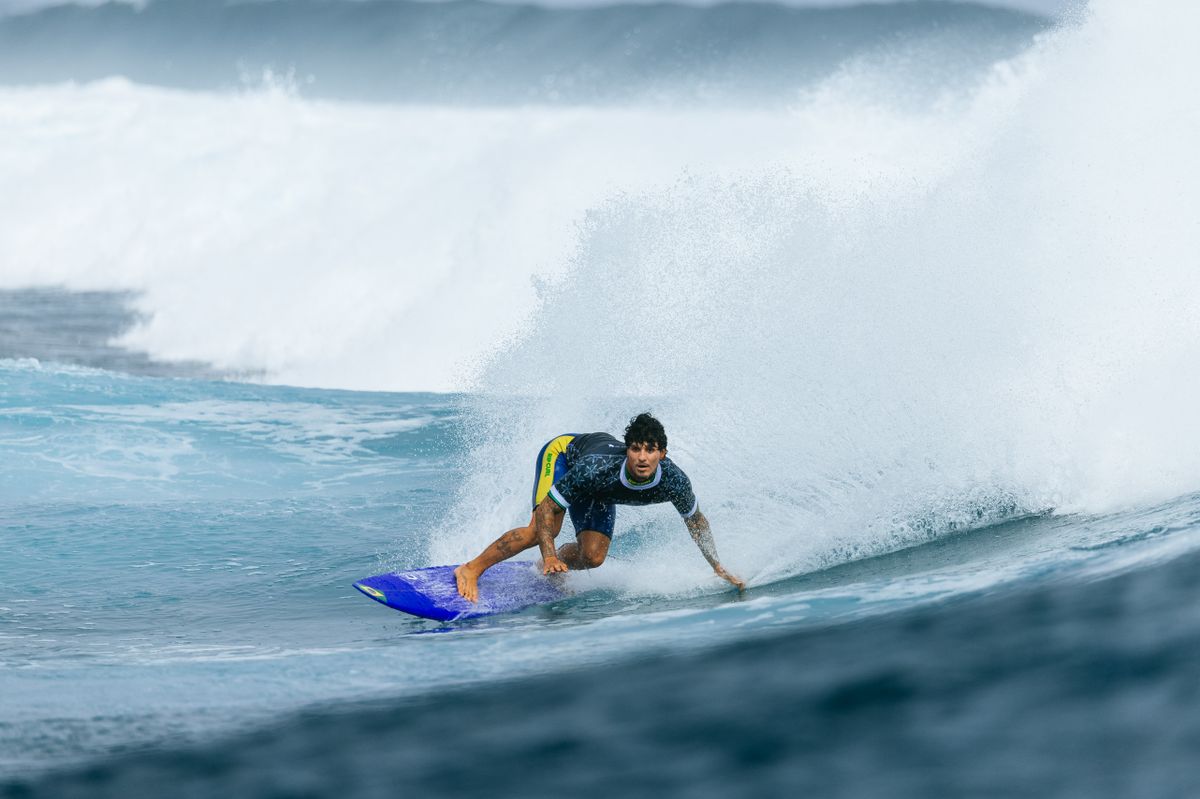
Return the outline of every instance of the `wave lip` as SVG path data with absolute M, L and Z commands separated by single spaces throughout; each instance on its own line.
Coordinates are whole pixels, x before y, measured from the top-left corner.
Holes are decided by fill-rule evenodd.
M 200 0 L 160 0 L 140 9 L 117 2 L 94 8 L 64 6 L 0 20 L 0 77 L 9 84 L 86 81 L 117 75 L 142 83 L 189 89 L 223 89 L 279 75 L 309 96 L 374 101 L 481 103 L 562 103 L 678 100 L 743 104 L 790 102 L 799 87 L 809 85 L 866 54 L 903 48 L 906 42 L 921 40 L 922 58 L 909 51 L 894 66 L 933 76 L 976 71 L 1022 50 L 1049 22 L 1035 15 L 963 3 L 921 2 L 839 8 L 796 8 L 760 3 L 735 3 L 706 7 L 667 4 L 561 8 L 481 2 L 284 1 L 224 4 Z

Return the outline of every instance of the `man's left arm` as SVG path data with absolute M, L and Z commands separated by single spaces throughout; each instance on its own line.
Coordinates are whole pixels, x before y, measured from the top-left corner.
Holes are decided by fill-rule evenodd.
M 689 517 L 685 517 L 684 521 L 692 538 L 717 575 L 731 583 L 741 592 L 746 588 L 744 581 L 726 571 L 720 563 L 717 554 L 709 523 L 704 515 L 698 509 Z

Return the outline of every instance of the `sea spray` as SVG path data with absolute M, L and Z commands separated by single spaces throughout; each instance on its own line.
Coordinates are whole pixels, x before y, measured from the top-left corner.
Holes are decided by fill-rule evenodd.
M 1101 510 L 1163 499 L 1196 489 L 1200 432 L 1185 398 L 1195 396 L 1200 287 L 1192 261 L 1200 243 L 1192 214 L 1200 181 L 1190 143 L 1200 128 L 1185 76 L 1194 72 L 1167 11 L 1099 3 L 1080 24 L 1047 38 L 1024 58 L 997 67 L 992 83 L 966 101 L 921 119 L 924 142 L 887 158 L 887 169 L 845 181 L 845 164 L 879 162 L 895 124 L 869 128 L 879 138 L 849 139 L 839 156 L 798 170 L 775 164 L 738 177 L 695 176 L 662 191 L 615 199 L 592 215 L 569 271 L 548 290 L 524 340 L 484 368 L 477 386 L 481 392 L 533 395 L 516 418 L 506 410 L 480 448 L 480 475 L 509 464 L 503 497 L 472 482 L 462 512 L 507 500 L 516 519 L 521 465 L 537 438 L 576 428 L 619 430 L 625 417 L 649 404 L 660 410 L 730 563 L 766 581 L 919 542 L 1008 516 L 1049 511 Z M 825 119 L 870 120 L 851 96 L 820 95 Z M 665 570 L 677 555 L 678 523 L 662 517 L 655 560 Z

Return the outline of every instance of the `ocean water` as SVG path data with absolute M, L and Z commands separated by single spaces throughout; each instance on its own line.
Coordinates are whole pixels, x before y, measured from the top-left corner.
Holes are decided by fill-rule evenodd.
M 846 61 L 885 59 L 910 90 L 948 68 L 962 74 L 986 69 L 994 60 L 1018 52 L 1047 22 L 1035 15 L 967 3 L 908 3 L 870 7 L 799 8 L 772 4 L 727 4 L 704 8 L 683 4 L 585 4 L 573 6 L 475 2 L 450 3 L 385 0 L 262 2 L 212 2 L 208 0 L 161 0 L 151 3 L 108 2 L 95 7 L 67 6 L 13 16 L 0 23 L 0 66 L 11 83 L 98 79 L 118 74 L 139 83 L 194 89 L 229 89 L 260 82 L 266 76 L 301 89 L 306 96 L 353 100 L 422 102 L 479 107 L 518 103 L 611 105 L 631 102 L 729 107 L 776 106 L 792 97 L 798 88 L 830 74 Z
M 757 6 L 560 9 L 368 2 L 160 3 L 50 8 L 0 21 L 0 796 L 685 795 L 1192 797 L 1200 790 L 1200 604 L 1199 246 L 1195 11 L 1182 3 L 1097 0 L 1060 20 L 958 3 L 879 4 L 835 11 Z M 648 407 L 666 422 L 672 457 L 691 475 L 724 563 L 751 586 L 740 597 L 713 575 L 669 507 L 622 508 L 608 562 L 568 578 L 572 597 L 516 614 L 445 624 L 405 617 L 360 596 L 351 583 L 379 571 L 463 561 L 526 515 L 533 455 L 563 430 L 611 430 Z

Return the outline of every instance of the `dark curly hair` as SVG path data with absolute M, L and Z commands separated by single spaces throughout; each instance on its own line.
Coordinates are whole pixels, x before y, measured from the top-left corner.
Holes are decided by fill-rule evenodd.
M 624 440 L 627 447 L 635 443 L 651 445 L 663 450 L 667 449 L 667 436 L 662 423 L 648 412 L 644 412 L 631 419 L 624 433 Z

